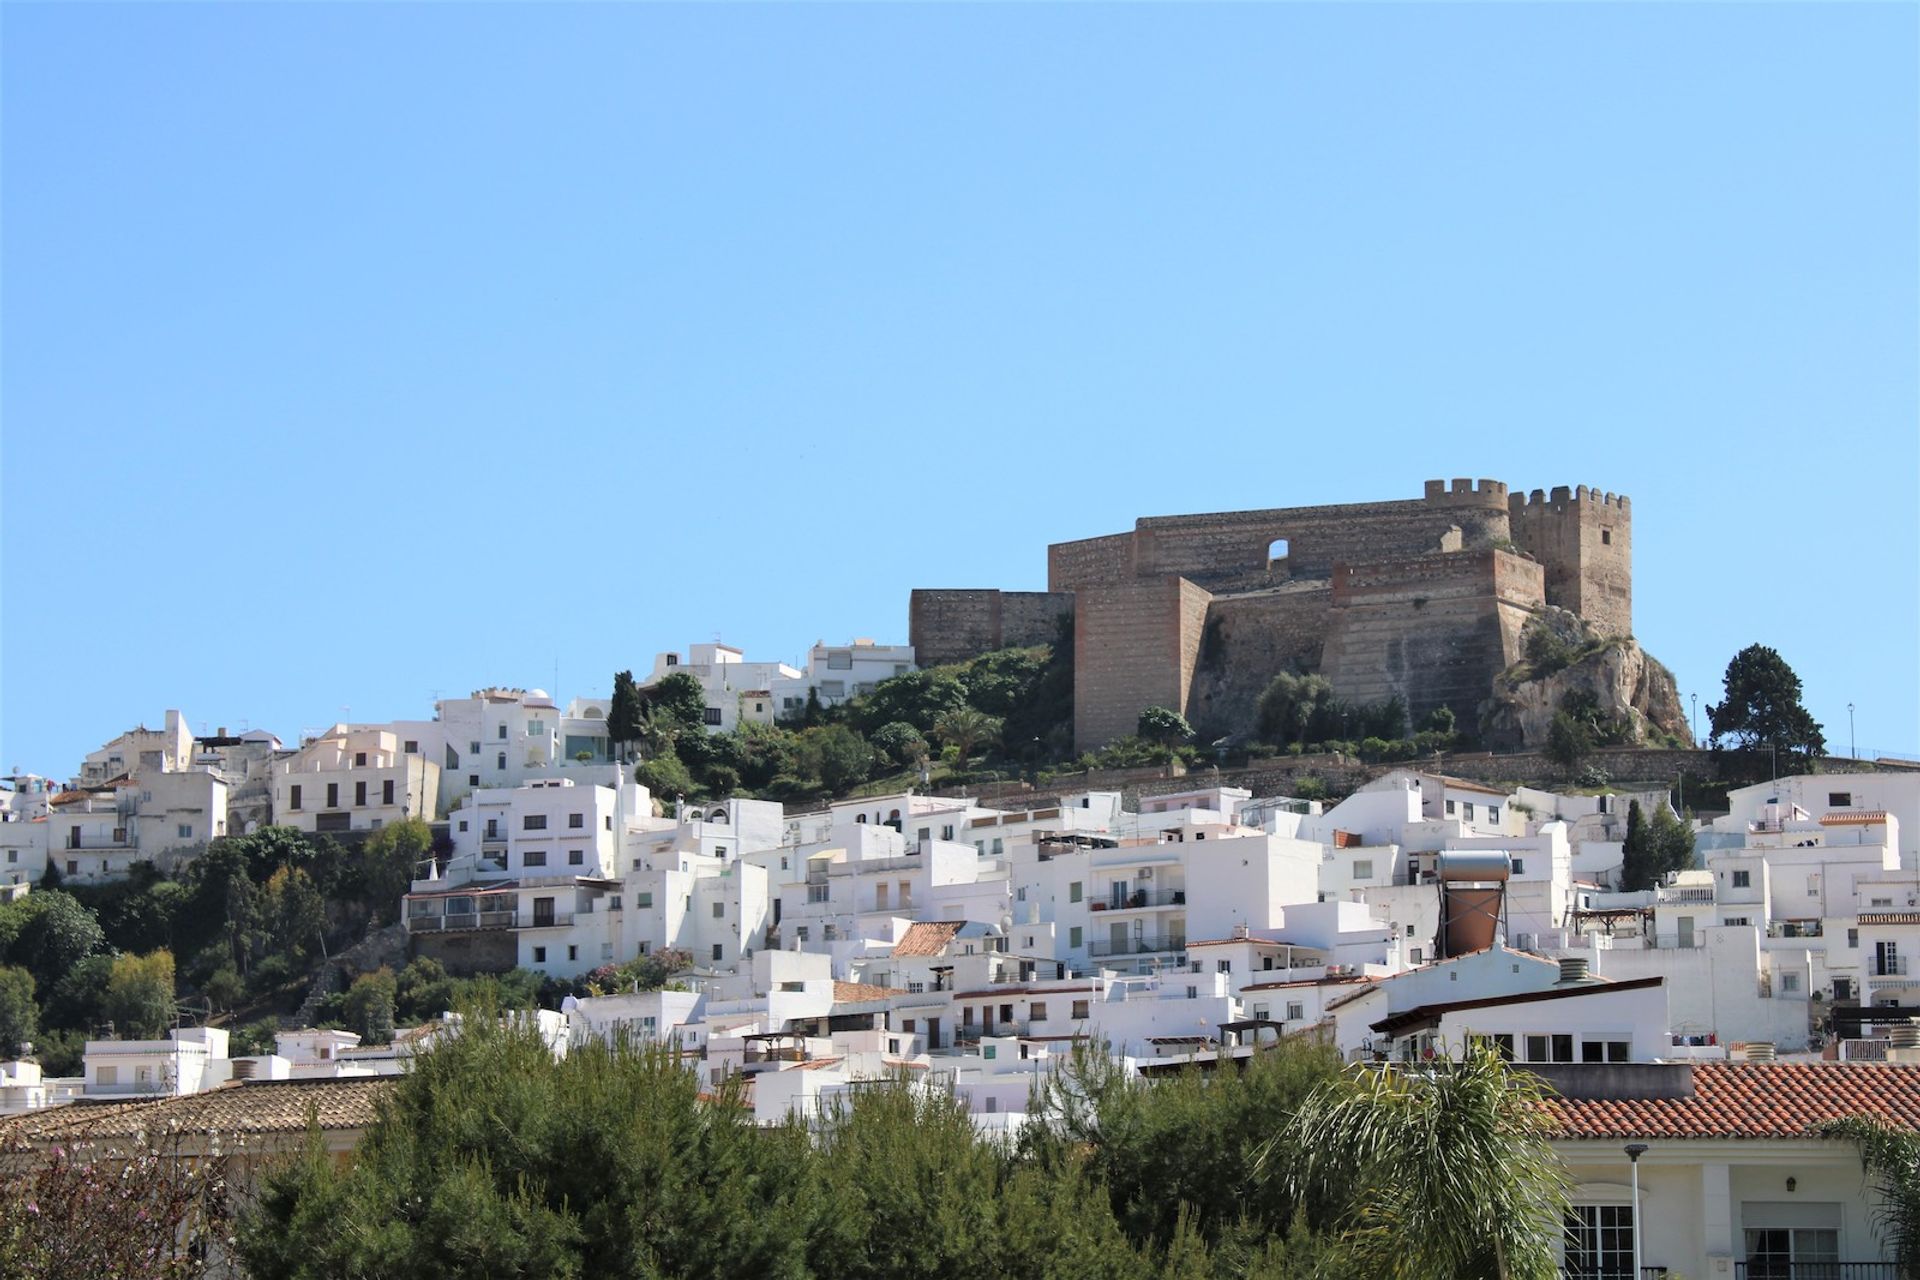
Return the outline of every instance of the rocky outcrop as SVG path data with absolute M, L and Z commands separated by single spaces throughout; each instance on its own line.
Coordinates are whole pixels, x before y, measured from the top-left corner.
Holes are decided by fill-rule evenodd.
M 1616 730 L 1620 745 L 1692 744 L 1686 715 L 1673 675 L 1630 637 L 1599 640 L 1576 618 L 1562 610 L 1548 609 L 1536 622 L 1546 635 L 1546 643 L 1529 645 L 1530 658 L 1503 672 L 1481 714 L 1482 738 L 1489 749 L 1506 750 L 1544 747 L 1556 711 L 1584 707 L 1590 719 Z

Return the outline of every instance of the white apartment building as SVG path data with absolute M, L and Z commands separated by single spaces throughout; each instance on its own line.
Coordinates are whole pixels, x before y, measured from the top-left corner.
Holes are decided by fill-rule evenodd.
M 709 731 L 730 732 L 745 722 L 772 724 L 777 717 L 774 689 L 780 683 L 801 679 L 802 672 L 784 663 L 746 662 L 743 651 L 720 643 L 692 644 L 684 657 L 678 652 L 659 653 L 647 678 L 640 682 L 643 689 L 652 687 L 671 674 L 687 674 L 698 682 L 706 696 L 705 723 Z
M 306 744 L 278 764 L 274 787 L 275 821 L 308 832 L 370 831 L 409 817 L 432 821 L 439 815 L 440 767 L 424 754 L 403 751 L 403 740 L 389 729 L 352 728 L 341 723 Z
M 791 718 L 803 713 L 812 694 L 823 707 L 833 707 L 870 692 L 881 682 L 917 669 L 912 645 L 882 645 L 868 638 L 855 638 L 850 644 L 830 646 L 818 641 L 810 651 L 804 673 L 774 678 L 769 685 L 778 717 Z
M 41 836 L 33 848 L 20 847 L 21 860 L 11 859 L 17 848 L 4 840 L 7 870 L 31 882 L 27 874 L 36 860 L 42 872 L 49 861 L 64 877 L 86 884 L 123 878 L 137 862 L 149 862 L 170 871 L 214 839 L 227 834 L 226 785 L 211 773 L 196 770 L 182 772 L 146 772 L 97 787 L 69 789 L 51 797 L 46 816 L 29 824 L 27 830 Z
M 188 769 L 192 755 L 192 735 L 181 711 L 170 709 L 165 712 L 164 728 L 153 730 L 141 725 L 118 736 L 85 758 L 80 773 L 72 780 L 78 786 L 96 786 L 136 772 L 170 772 Z

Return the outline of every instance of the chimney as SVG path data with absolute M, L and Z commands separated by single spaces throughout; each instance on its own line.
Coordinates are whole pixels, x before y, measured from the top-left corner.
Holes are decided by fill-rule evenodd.
M 1570 985 L 1590 982 L 1588 960 L 1583 957 L 1563 957 L 1559 960 L 1560 976 L 1557 985 Z
M 1776 1061 L 1775 1044 L 1769 1041 L 1750 1042 L 1743 1046 L 1743 1056 L 1745 1061 L 1752 1063 L 1772 1063 Z
M 1920 1064 L 1920 1020 L 1909 1019 L 1903 1022 L 1893 1023 L 1889 1029 L 1889 1045 L 1886 1056 L 1886 1062 L 1900 1064 Z

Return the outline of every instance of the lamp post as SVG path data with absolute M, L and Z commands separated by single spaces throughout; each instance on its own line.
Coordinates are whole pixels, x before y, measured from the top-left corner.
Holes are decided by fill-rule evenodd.
M 1854 720 L 1855 704 L 1850 701 L 1848 705 L 1849 719 L 1849 759 L 1857 759 L 1857 742 L 1854 730 Z
M 1633 1249 L 1633 1273 L 1636 1280 L 1642 1275 L 1642 1226 L 1638 1174 L 1638 1159 L 1649 1149 L 1646 1143 L 1635 1142 L 1625 1145 L 1624 1150 L 1630 1161 L 1633 1208 L 1632 1241 Z
M 1690 723 L 1690 733 L 1694 739 L 1694 745 L 1698 747 L 1699 741 L 1697 730 L 1697 710 L 1698 696 L 1695 692 L 1689 695 L 1691 700 Z

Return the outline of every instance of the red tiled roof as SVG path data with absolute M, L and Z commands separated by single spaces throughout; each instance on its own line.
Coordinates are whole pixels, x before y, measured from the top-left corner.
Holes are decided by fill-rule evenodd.
M 1920 911 L 1870 911 L 1858 913 L 1858 923 L 1864 926 L 1871 925 L 1907 925 L 1920 924 Z
M 1920 1066 L 1852 1062 L 1764 1063 L 1702 1062 L 1692 1065 L 1694 1095 L 1686 1098 L 1598 1099 L 1552 1098 L 1546 1105 L 1552 1121 L 1552 1137 L 1584 1139 L 1667 1138 L 1696 1139 L 1790 1138 L 1808 1136 L 1826 1122 L 1860 1114 L 1877 1116 L 1905 1128 L 1920 1129 Z
M 880 1000 L 907 993 L 902 989 L 892 988 L 873 984 L 846 982 L 836 980 L 833 985 L 833 999 L 836 1003 Z
M 1885 825 L 1888 816 L 1885 811 L 1834 811 L 1823 815 L 1819 820 L 1821 825 Z
M 161 1133 L 176 1119 L 183 1131 L 259 1134 L 305 1132 L 310 1113 L 323 1130 L 363 1129 L 374 1121 L 376 1101 L 395 1086 L 391 1077 L 310 1081 L 264 1081 L 227 1084 L 205 1092 L 153 1100 L 90 1102 L 14 1115 L 0 1122 L 0 1141 L 42 1142 L 131 1138 L 136 1132 Z
M 942 954 L 963 926 L 962 921 L 941 921 L 937 922 L 920 922 L 912 924 L 891 952 L 894 957 L 936 956 Z
M 1297 987 L 1343 985 L 1372 982 L 1372 978 L 1360 975 L 1339 976 L 1246 984 L 1241 991 L 1263 991 Z

